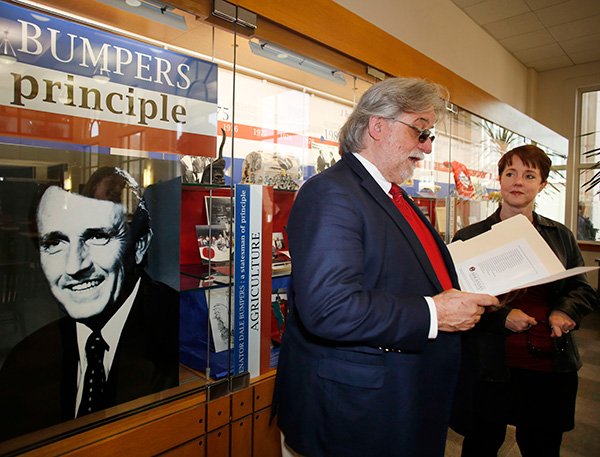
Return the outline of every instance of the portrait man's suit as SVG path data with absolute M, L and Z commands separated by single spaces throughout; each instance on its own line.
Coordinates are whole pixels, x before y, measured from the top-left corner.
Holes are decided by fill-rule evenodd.
M 74 418 L 77 387 L 78 354 L 75 321 L 68 317 L 64 317 L 48 324 L 24 339 L 10 353 L 0 372 L 0 410 L 2 414 L 2 425 L 0 429 L 0 441 L 69 420 Z M 153 282 L 147 275 L 142 275 L 141 284 L 122 332 L 107 381 L 107 406 L 115 405 L 178 385 L 178 293 L 161 283 Z
M 424 297 L 442 293 L 442 287 L 419 240 L 390 198 L 352 154 L 343 154 L 342 159 L 332 167 L 310 179 L 300 190 L 288 222 L 288 234 L 293 266 L 292 289 L 288 295 L 291 306 L 279 360 L 275 398 L 279 424 L 289 446 L 297 452 L 311 457 L 420 456 L 443 456 L 444 443 L 460 361 L 460 335 L 440 332 L 435 340 L 428 339 L 430 313 Z M 411 203 L 434 235 L 455 288 L 458 284 L 450 257 L 441 239 L 415 206 Z M 369 437 L 357 444 L 356 435 Z M 399 350 L 386 352 L 380 348 Z

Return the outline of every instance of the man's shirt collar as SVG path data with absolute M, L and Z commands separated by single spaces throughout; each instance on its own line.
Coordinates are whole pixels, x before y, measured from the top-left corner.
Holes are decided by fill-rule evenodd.
M 392 184 L 384 178 L 381 173 L 374 164 L 360 154 L 358 153 L 352 153 L 359 161 L 363 165 L 367 171 L 387 195 L 390 195 L 389 192 L 391 188 Z

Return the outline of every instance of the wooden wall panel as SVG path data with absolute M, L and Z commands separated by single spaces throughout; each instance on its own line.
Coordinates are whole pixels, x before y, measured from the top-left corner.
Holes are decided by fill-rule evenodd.
M 125 449 L 132 451 L 127 455 L 150 455 L 146 453 L 155 455 L 177 446 L 205 433 L 205 396 L 196 394 L 192 396 L 166 404 L 160 407 L 154 408 L 66 438 L 22 454 L 29 457 L 41 457 L 59 455 L 88 455 L 92 452 L 96 455 L 124 455 L 119 452 Z
M 214 430 L 230 422 L 230 396 L 225 396 L 212 401 L 207 404 L 207 430 L 210 431 Z
M 256 380 L 251 386 L 231 394 L 206 403 L 202 394 L 169 403 L 132 416 L 31 451 L 22 455 L 33 457 L 61 455 L 73 457 L 128 455 L 142 456 L 195 457 L 280 457 L 280 432 L 275 420 L 271 420 L 271 405 L 276 372 L 272 371 Z
M 227 425 L 212 432 L 208 433 L 207 438 L 207 455 L 211 457 L 229 457 L 230 433 L 230 425 Z
M 270 407 L 254 413 L 253 452 L 253 457 L 281 457 L 280 431 L 276 423 L 276 420 L 271 420 L 271 409 Z
M 264 381 L 256 384 L 254 387 L 254 411 L 257 411 L 271 405 L 272 401 L 275 381 L 275 377 L 273 376 Z
M 231 423 L 231 457 L 252 457 L 252 439 L 253 431 L 252 414 L 241 419 Z M 258 457 L 263 454 L 258 454 L 253 457 Z
M 236 420 L 251 414 L 253 410 L 253 388 L 248 388 L 233 393 L 231 397 L 231 414 L 232 420 Z
M 162 457 L 206 457 L 206 436 L 203 436 L 175 448 L 159 455 Z
M 143 445 L 143 454 L 149 456 L 158 454 L 173 447 L 203 434 L 205 429 L 199 422 L 199 417 L 204 415 L 204 405 L 192 410 L 176 414 L 157 420 L 123 433 L 108 438 L 85 448 L 75 450 L 65 455 L 74 457 L 79 456 L 84 457 L 92 454 L 98 456 L 129 455 L 140 455 L 140 449 Z

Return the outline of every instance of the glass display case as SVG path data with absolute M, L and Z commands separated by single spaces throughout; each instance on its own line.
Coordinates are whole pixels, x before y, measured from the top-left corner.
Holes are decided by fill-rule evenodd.
M 44 345 L 47 364 L 67 365 L 74 380 L 67 386 L 57 379 L 50 395 L 46 379 L 25 383 L 35 392 L 45 392 L 47 399 L 31 412 L 18 412 L 23 422 L 0 438 L 0 451 L 59 437 L 113 420 L 184 395 L 208 392 L 209 398 L 238 388 L 276 368 L 278 349 L 285 326 L 287 291 L 292 270 L 285 225 L 297 191 L 307 179 L 339 161 L 338 132 L 358 99 L 376 78 L 353 76 L 302 55 L 300 49 L 287 49 L 253 36 L 236 25 L 218 27 L 180 10 L 170 10 L 188 25 L 174 34 L 172 26 L 141 23 L 113 9 L 110 16 L 98 5 L 89 14 L 94 24 L 66 12 L 38 10 L 4 2 L 0 4 L 0 20 L 5 30 L 4 60 L 0 57 L 1 78 L 0 129 L 0 251 L 2 312 L 0 326 L 0 388 L 5 399 L 24 384 L 15 385 L 14 371 L 24 368 L 10 361 L 34 339 Z M 93 301 L 95 288 L 112 274 L 101 264 L 85 257 L 119 237 L 128 240 L 118 252 L 132 251 L 131 259 L 111 262 L 116 272 L 136 266 L 136 279 L 160 284 L 161 294 L 148 287 L 147 303 L 176 310 L 177 319 L 160 311 L 145 317 L 161 338 L 176 335 L 175 349 L 158 362 L 147 355 L 155 344 L 139 333 L 129 344 L 146 358 L 129 357 L 127 363 L 139 370 L 136 378 L 156 379 L 161 368 L 176 366 L 176 376 L 147 388 L 120 387 L 115 397 L 100 410 L 84 417 L 77 412 L 83 394 L 75 387 L 86 371 L 79 359 L 85 345 L 79 325 L 97 327 L 139 291 L 126 280 L 128 294 L 113 293 L 101 318 L 73 314 L 53 281 L 82 303 Z M 496 163 L 503 152 L 529 140 L 451 104 L 445 120 L 436 125 L 436 142 L 404 187 L 448 243 L 457 230 L 491 214 L 499 203 Z M 118 170 L 120 188 L 103 203 L 120 205 L 123 232 L 97 220 L 96 197 L 89 193 L 89 182 L 107 169 Z M 41 203 L 48 189 L 57 189 L 59 225 L 46 232 Z M 62 279 L 54 280 L 42 258 L 67 243 L 75 254 L 64 256 Z M 150 216 L 151 238 L 127 238 L 140 208 Z M 59 402 L 67 389 L 71 398 L 65 410 L 48 412 L 47 420 L 34 421 L 42 405 Z M 122 342 L 117 335 L 106 371 L 115 378 Z M 53 327 L 67 325 L 74 343 L 51 346 L 48 338 L 68 338 Z M 76 11 L 75 2 L 45 1 L 47 5 Z M 136 306 L 116 326 L 127 328 Z M 36 359 L 20 361 L 38 371 Z M 553 196 L 547 205 L 565 205 Z M 80 209 L 71 198 L 86 203 Z

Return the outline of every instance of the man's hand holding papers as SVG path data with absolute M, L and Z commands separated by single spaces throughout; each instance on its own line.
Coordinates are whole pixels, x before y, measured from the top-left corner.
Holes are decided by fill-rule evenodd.
M 499 304 L 496 298 L 487 294 L 467 293 L 453 289 L 449 289 L 433 297 L 437 312 L 438 326 L 440 331 L 452 332 L 469 330 L 474 327 L 487 307 L 497 306 Z

